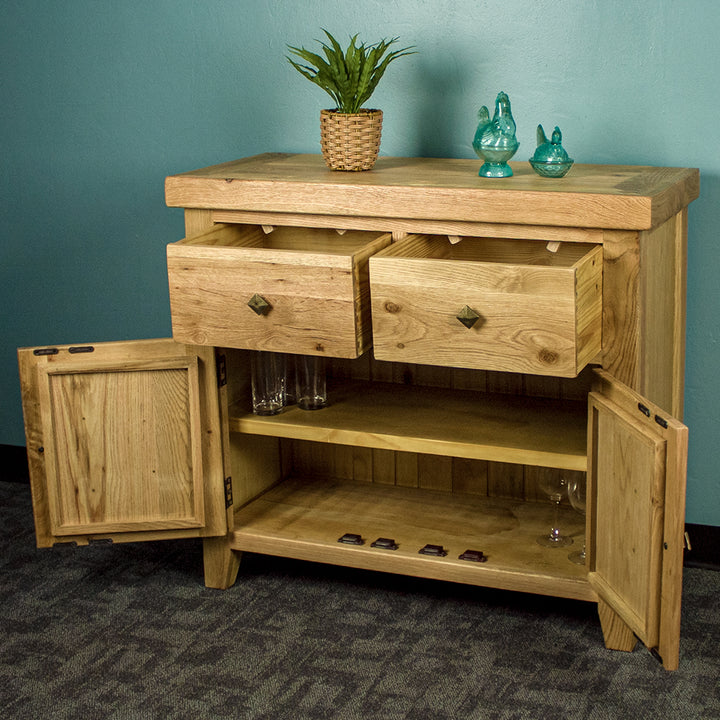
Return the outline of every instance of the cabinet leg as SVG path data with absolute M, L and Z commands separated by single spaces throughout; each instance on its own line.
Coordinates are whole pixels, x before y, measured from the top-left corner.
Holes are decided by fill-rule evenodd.
M 638 639 L 629 627 L 611 607 L 601 599 L 599 599 L 598 606 L 598 612 L 603 633 L 606 647 L 610 649 L 630 652 L 634 650 Z
M 226 589 L 232 586 L 235 582 L 239 568 L 241 553 L 232 550 L 226 538 L 222 537 L 219 538 L 203 538 L 203 558 L 205 586 L 211 588 Z

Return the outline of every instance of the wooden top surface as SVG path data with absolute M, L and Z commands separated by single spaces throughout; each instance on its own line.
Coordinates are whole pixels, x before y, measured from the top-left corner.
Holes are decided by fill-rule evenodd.
M 512 178 L 492 179 L 478 177 L 480 161 L 463 159 L 408 158 L 381 157 L 373 170 L 362 172 L 329 171 L 320 155 L 267 153 L 166 178 L 167 206 L 187 208 L 311 214 L 357 217 L 426 219 L 643 230 L 657 226 L 693 201 L 699 195 L 699 173 L 698 169 L 576 164 L 565 178 L 553 179 L 538 177 L 527 162 L 510 163 L 515 174 Z

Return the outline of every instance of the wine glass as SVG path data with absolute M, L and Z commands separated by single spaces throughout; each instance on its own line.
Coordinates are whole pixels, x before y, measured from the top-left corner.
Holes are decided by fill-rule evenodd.
M 584 517 L 586 512 L 586 476 L 583 474 L 582 476 L 570 479 L 568 483 L 568 497 L 573 508 Z M 583 535 L 583 545 L 581 550 L 569 553 L 568 557 L 573 563 L 584 565 L 586 560 L 586 548 L 585 539 Z
M 537 543 L 546 547 L 561 547 L 569 545 L 573 543 L 573 539 L 566 535 L 562 534 L 559 528 L 559 507 L 561 502 L 567 491 L 567 482 L 564 477 L 555 472 L 547 472 L 542 475 L 539 485 L 542 490 L 554 504 L 553 523 L 550 532 L 537 538 Z

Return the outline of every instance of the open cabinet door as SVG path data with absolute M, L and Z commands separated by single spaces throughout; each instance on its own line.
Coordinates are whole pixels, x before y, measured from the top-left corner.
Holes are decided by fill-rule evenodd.
M 596 386 L 589 397 L 588 450 L 588 559 L 589 581 L 599 596 L 601 606 L 616 614 L 611 623 L 606 617 L 603 629 L 608 643 L 608 625 L 624 625 L 630 639 L 635 634 L 647 647 L 659 654 L 666 669 L 678 668 L 687 449 L 688 432 L 685 426 L 605 372 L 598 369 Z
M 224 535 L 226 524 L 218 392 L 213 348 L 182 345 L 170 339 L 19 349 L 18 354 L 37 541 L 41 548 L 60 542 L 86 544 L 93 539 L 124 541 Z

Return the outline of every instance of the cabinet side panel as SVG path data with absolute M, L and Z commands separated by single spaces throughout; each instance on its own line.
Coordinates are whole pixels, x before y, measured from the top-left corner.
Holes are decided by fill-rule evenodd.
M 274 437 L 254 436 L 235 433 L 231 433 L 229 451 L 233 492 L 233 507 L 237 509 L 243 506 L 283 479 L 283 469 L 281 461 L 280 440 Z
M 643 347 L 641 393 L 677 418 L 681 419 L 684 377 L 686 242 L 686 213 L 682 212 L 654 230 L 640 234 L 641 269 L 641 331 Z

